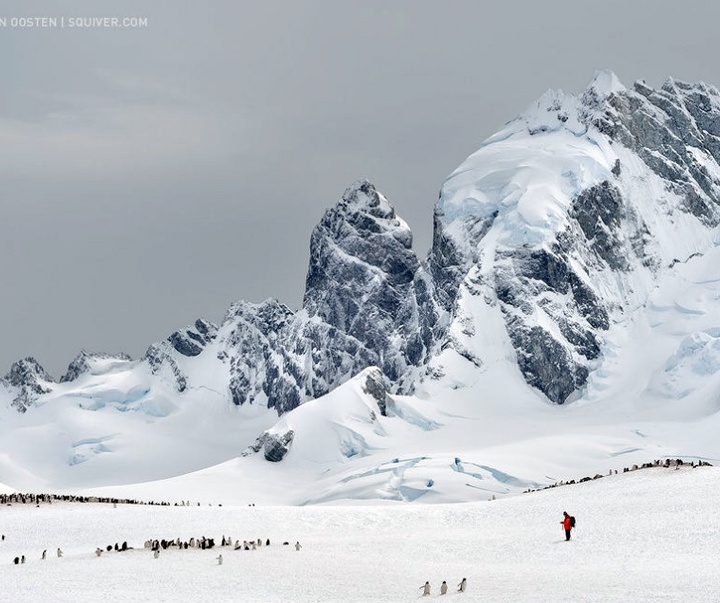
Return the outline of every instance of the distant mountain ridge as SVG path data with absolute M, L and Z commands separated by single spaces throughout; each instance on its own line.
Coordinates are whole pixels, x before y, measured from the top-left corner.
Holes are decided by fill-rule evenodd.
M 582 397 L 590 376 L 601 360 L 606 331 L 643 305 L 653 287 L 676 264 L 712 248 L 720 218 L 720 94 L 713 86 L 668 80 L 658 91 L 639 81 L 629 90 L 610 72 L 599 72 L 586 90 L 578 96 L 550 91 L 488 140 L 446 179 L 435 207 L 433 246 L 424 262 L 412 250 L 412 232 L 381 193 L 366 179 L 350 185 L 336 205 L 327 210 L 310 237 L 310 260 L 302 309 L 296 312 L 274 299 L 257 304 L 240 301 L 230 308 L 220 326 L 201 319 L 149 347 L 141 361 L 120 357 L 114 359 L 147 372 L 179 395 L 203 387 L 217 392 L 236 405 L 255 405 L 274 409 L 281 415 L 338 387 L 368 367 L 378 366 L 389 381 L 389 392 L 407 394 L 428 383 L 456 387 L 467 385 L 495 361 L 514 365 L 529 386 L 557 405 Z M 0 396 L 22 413 L 54 390 L 54 381 L 32 358 L 16 362 L 0 383 Z M 111 357 L 83 352 L 70 366 L 61 381 L 69 384 Z M 457 373 L 457 358 L 465 368 Z

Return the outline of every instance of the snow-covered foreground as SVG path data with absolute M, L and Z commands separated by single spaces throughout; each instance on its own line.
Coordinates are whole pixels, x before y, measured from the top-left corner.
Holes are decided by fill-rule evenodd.
M 221 602 L 412 601 L 438 598 L 441 581 L 447 580 L 449 601 L 531 602 L 586 601 L 599 602 L 712 601 L 720 590 L 720 572 L 716 571 L 720 550 L 720 516 L 717 512 L 720 468 L 678 469 L 653 468 L 489 502 L 433 505 L 331 506 L 152 506 L 52 503 L 39 506 L 15 504 L 1 508 L 0 579 L 3 599 L 17 603 L 41 601 L 83 603 L 109 600 Z M 271 545 L 246 552 L 224 548 L 163 551 L 157 560 L 142 546 L 146 538 L 184 539 L 206 535 L 219 541 L 224 534 L 235 539 L 270 539 Z M 559 523 L 564 509 L 577 516 L 578 526 L 571 541 L 566 543 Z M 126 540 L 135 550 L 94 555 L 94 549 Z M 432 596 L 423 598 L 419 587 L 427 580 L 432 584 Z M 467 593 L 455 592 L 463 576 L 469 581 Z M 26 565 L 13 565 L 13 557 L 25 554 Z M 301 542 L 301 551 L 281 544 Z M 57 546 L 63 548 L 64 558 L 56 558 Z M 43 549 L 48 549 L 48 560 L 39 560 Z

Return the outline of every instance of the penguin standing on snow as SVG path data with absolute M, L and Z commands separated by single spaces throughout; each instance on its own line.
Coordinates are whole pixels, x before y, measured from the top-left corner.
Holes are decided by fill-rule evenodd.
M 443 595 L 447 594 L 448 588 L 446 581 L 443 581 L 440 588 L 440 594 Z
M 429 581 L 426 581 L 424 585 L 419 588 L 423 591 L 422 593 L 423 597 L 431 594 L 431 587 Z
M 467 582 L 466 578 L 463 578 L 459 584 L 458 587 L 458 592 L 465 592 L 467 584 Z

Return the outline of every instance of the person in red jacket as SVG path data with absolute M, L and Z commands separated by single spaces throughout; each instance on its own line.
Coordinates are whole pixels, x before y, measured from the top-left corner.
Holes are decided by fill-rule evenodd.
M 565 510 L 563 513 L 564 518 L 560 523 L 562 524 L 565 531 L 566 541 L 570 540 L 571 536 L 571 531 L 573 527 L 573 522 L 571 517 Z

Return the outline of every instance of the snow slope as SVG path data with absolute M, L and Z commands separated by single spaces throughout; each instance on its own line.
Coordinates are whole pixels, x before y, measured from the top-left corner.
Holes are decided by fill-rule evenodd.
M 448 600 L 545 603 L 591 601 L 595 603 L 680 601 L 698 603 L 716 600 L 720 587 L 717 559 L 720 554 L 720 516 L 716 511 L 716 493 L 720 487 L 720 468 L 673 469 L 656 468 L 490 502 L 443 505 L 321 506 L 302 507 L 229 505 L 175 507 L 56 503 L 40 506 L 16 504 L 0 509 L 5 540 L 0 543 L 0 580 L 4 597 L 15 603 L 87 603 L 119 597 L 133 601 L 220 603 L 234 601 L 265 603 L 321 601 L 359 603 L 436 600 L 442 580 L 449 584 Z M 186 539 L 205 535 L 219 541 L 224 534 L 234 540 L 271 539 L 256 550 L 166 550 L 156 559 L 142 545 L 148 538 Z M 566 543 L 560 524 L 563 509 L 578 517 L 573 539 Z M 137 549 L 94 556 L 94 548 L 125 541 Z M 427 580 L 431 583 L 432 596 L 423 598 L 419 587 Z M 460 579 L 467 578 L 467 592 L 455 592 Z M 26 564 L 14 566 L 12 558 L 25 554 Z M 282 542 L 302 544 L 300 552 Z M 54 556 L 57 546 L 64 550 L 64 558 Z M 42 549 L 48 549 L 48 559 L 40 561 Z
M 716 437 L 720 424 L 720 414 L 704 414 L 708 401 L 699 393 L 679 411 L 670 401 L 656 413 L 657 405 L 641 398 L 634 404 L 625 404 L 621 394 L 613 401 L 552 406 L 528 396 L 521 378 L 504 373 L 507 365 L 499 364 L 474 388 L 450 389 L 425 400 L 415 397 L 387 396 L 384 415 L 375 395 L 368 393 L 368 378 L 378 375 L 377 369 L 370 369 L 323 398 L 305 404 L 285 415 L 265 432 L 277 436 L 294 432 L 281 462 L 267 462 L 264 447 L 249 441 L 242 454 L 221 464 L 184 475 L 142 484 L 83 488 L 80 493 L 135 498 L 148 495 L 155 500 L 195 498 L 204 504 L 219 501 L 229 504 L 255 503 L 290 505 L 394 502 L 443 504 L 500 498 L 560 482 L 602 475 L 658 459 L 675 458 L 720 464 L 720 443 Z M 131 466 L 125 481 L 133 474 Z
M 31 410 L 25 413 L 10 412 L 3 415 L 0 433 L 0 472 L 3 481 L 18 489 L 40 491 L 100 484 L 117 484 L 162 478 L 188 472 L 219 463 L 240 453 L 244 449 L 243 436 L 250 439 L 277 420 L 276 413 L 250 405 L 240 408 L 229 405 L 226 396 L 206 388 L 190 389 L 180 398 L 172 384 L 152 376 L 146 363 L 124 361 L 102 363 L 73 381 L 57 384 L 52 394 L 35 402 Z

